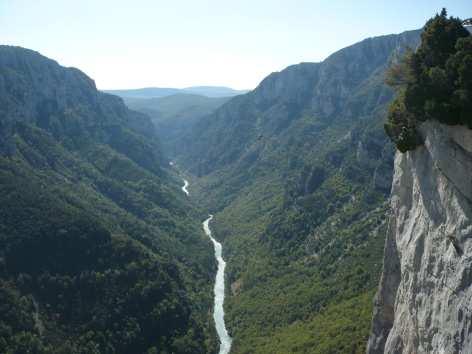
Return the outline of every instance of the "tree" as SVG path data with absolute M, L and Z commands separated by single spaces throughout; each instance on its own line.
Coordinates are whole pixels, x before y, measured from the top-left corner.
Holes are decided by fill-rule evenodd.
M 421 35 L 421 44 L 416 52 L 407 52 L 403 59 L 389 69 L 386 76 L 386 83 L 398 91 L 397 99 L 391 104 L 385 129 L 390 138 L 394 141 L 398 149 L 402 152 L 410 150 L 421 144 L 421 138 L 416 130 L 417 125 L 426 120 L 433 119 L 446 124 L 462 124 L 472 127 L 472 67 L 472 40 L 468 31 L 463 27 L 460 19 L 447 16 L 447 12 L 444 8 L 441 12 L 427 22 Z

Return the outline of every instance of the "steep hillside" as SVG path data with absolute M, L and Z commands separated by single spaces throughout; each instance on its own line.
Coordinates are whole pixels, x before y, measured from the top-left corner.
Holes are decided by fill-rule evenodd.
M 146 116 L 127 109 L 120 98 L 98 92 L 93 81 L 77 69 L 65 68 L 35 52 L 17 47 L 0 46 L 0 353 L 101 353 L 212 352 L 215 347 L 209 313 L 211 306 L 211 282 L 214 266 L 210 245 L 200 229 L 199 215 L 178 189 L 178 184 L 165 168 L 152 124 Z
M 148 99 L 124 98 L 125 104 L 131 109 L 147 114 L 151 119 L 155 125 L 158 136 L 162 142 L 162 148 L 166 155 L 170 157 L 175 156 L 175 152 L 181 144 L 182 137 L 192 130 L 194 125 L 200 118 L 210 114 L 230 99 L 230 97 L 209 97 L 193 94 L 188 94 L 181 93 L 168 96 Z
M 383 118 L 394 93 L 383 84 L 385 69 L 408 47 L 416 48 L 419 38 L 419 30 L 400 34 L 367 39 L 334 54 L 321 63 L 302 63 L 270 75 L 252 92 L 232 99 L 211 115 L 200 120 L 182 143 L 178 155 L 178 162 L 194 176 L 194 194 L 201 204 L 215 212 L 214 235 L 224 241 L 231 294 L 228 298 L 227 311 L 228 325 L 234 340 L 233 353 L 360 353 L 364 351 L 370 323 L 371 299 L 379 277 L 385 228 L 386 203 L 392 175 L 393 149 L 383 130 Z

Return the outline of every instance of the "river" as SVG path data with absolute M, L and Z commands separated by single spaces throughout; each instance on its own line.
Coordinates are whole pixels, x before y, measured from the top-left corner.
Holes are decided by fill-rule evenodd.
M 205 234 L 208 236 L 214 245 L 215 257 L 217 261 L 217 271 L 214 288 L 214 308 L 213 315 L 216 329 L 220 343 L 220 347 L 219 354 L 229 354 L 231 347 L 232 339 L 229 335 L 225 325 L 224 316 L 224 306 L 225 290 L 225 271 L 226 263 L 222 256 L 222 244 L 213 238 L 209 224 L 213 218 L 213 215 L 209 215 L 209 217 L 202 223 Z M 184 184 L 181 189 L 188 197 L 189 193 L 188 189 L 189 182 L 183 178 Z
M 210 215 L 203 223 L 203 227 L 206 235 L 210 238 L 214 246 L 215 256 L 218 266 L 214 289 L 214 311 L 213 315 L 217 332 L 220 342 L 220 347 L 219 354 L 228 354 L 230 351 L 232 340 L 227 331 L 224 319 L 224 307 L 223 307 L 225 295 L 225 282 L 224 280 L 226 263 L 222 257 L 222 244 L 213 238 L 209 225 L 214 215 Z
M 189 192 L 187 188 L 189 186 L 189 182 L 185 179 L 183 179 L 184 183 L 184 184 L 181 189 L 182 189 L 183 192 L 188 196 L 189 196 Z

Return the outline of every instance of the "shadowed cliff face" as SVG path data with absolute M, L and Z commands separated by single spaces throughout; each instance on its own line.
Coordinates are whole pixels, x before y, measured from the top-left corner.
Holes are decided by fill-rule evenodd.
M 447 126 L 434 122 L 425 122 L 420 127 L 420 132 L 425 142 L 424 146 L 403 154 L 397 152 L 391 202 L 392 211 L 385 250 L 384 268 L 379 291 L 375 303 L 373 326 L 367 353 L 472 353 L 472 271 L 472 220 L 472 131 L 462 126 Z

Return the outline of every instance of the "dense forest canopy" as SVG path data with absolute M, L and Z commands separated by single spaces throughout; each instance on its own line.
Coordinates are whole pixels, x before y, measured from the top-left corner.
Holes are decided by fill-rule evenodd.
M 421 143 L 421 138 L 415 128 L 423 121 L 433 119 L 445 124 L 454 125 L 461 124 L 472 128 L 472 37 L 467 30 L 463 27 L 460 19 L 448 16 L 444 8 L 441 12 L 427 22 L 421 36 L 421 44 L 415 52 L 409 51 L 401 61 L 390 69 L 387 76 L 387 83 L 398 89 L 398 95 L 395 101 L 391 104 L 385 130 L 401 152 L 413 149 Z

